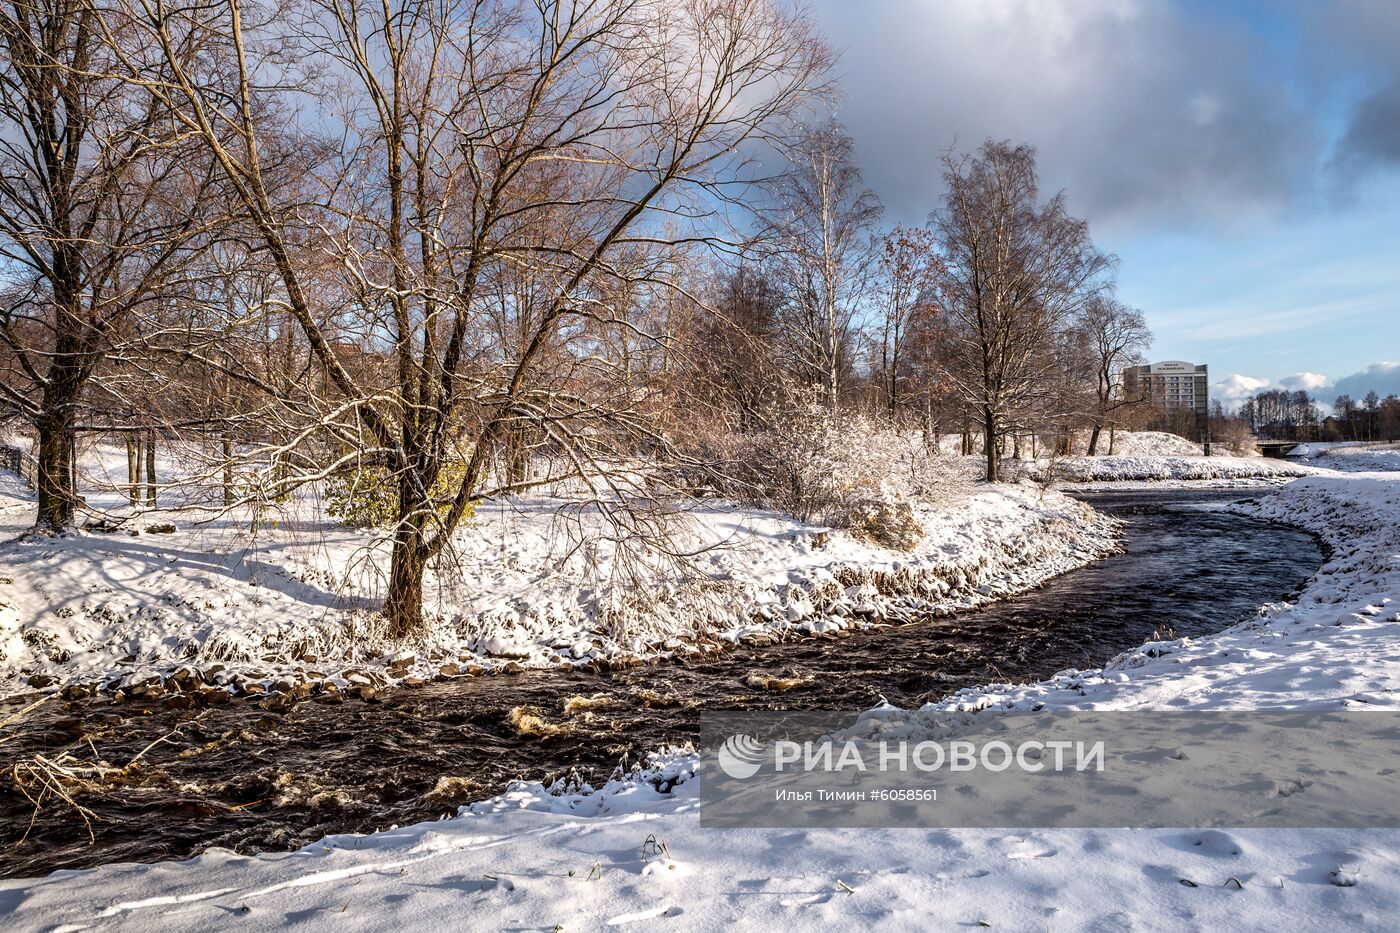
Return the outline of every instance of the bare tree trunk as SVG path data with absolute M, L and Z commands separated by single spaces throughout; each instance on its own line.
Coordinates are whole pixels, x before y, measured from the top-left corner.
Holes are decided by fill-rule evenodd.
M 1109 433 L 1109 444 L 1108 455 L 1110 456 L 1114 455 L 1116 438 L 1115 433 L 1115 425 L 1110 424 Z
M 389 635 L 393 638 L 401 638 L 421 630 L 423 625 L 423 583 L 427 562 L 424 552 L 423 518 L 421 513 L 413 514 L 416 504 L 404 502 L 405 494 L 401 489 L 401 513 L 408 513 L 407 517 L 402 518 L 395 533 L 392 554 L 389 586 L 383 611 L 389 621 Z
M 67 438 L 68 446 L 67 456 L 69 472 L 69 486 L 75 507 L 84 502 L 79 492 L 79 475 L 77 463 L 76 444 L 76 432 L 70 431 Z
M 38 510 L 35 527 L 51 533 L 58 533 L 72 526 L 75 520 L 76 494 L 73 459 L 74 407 L 79 383 L 75 372 L 72 380 L 64 378 L 60 372 L 45 390 L 43 404 L 44 415 L 36 421 L 38 439 L 36 481 L 38 496 Z
M 507 480 L 511 485 L 523 483 L 527 479 L 529 460 L 529 449 L 527 431 L 525 427 L 517 425 L 506 431 L 506 439 L 502 450 Z
M 222 437 L 223 469 L 223 502 L 226 507 L 232 506 L 234 500 L 233 467 L 233 447 L 231 437 L 225 433 Z
M 155 446 L 154 437 L 147 439 L 145 452 L 146 466 L 146 506 L 153 508 L 157 506 L 157 494 L 155 460 Z
M 128 471 L 127 478 L 127 497 L 130 505 L 134 507 L 139 504 L 140 488 L 140 473 L 141 453 L 138 440 L 129 434 L 125 438 Z
M 997 483 L 1001 481 L 999 450 L 996 416 L 993 410 L 989 407 L 984 410 L 984 427 L 986 470 L 986 481 L 992 483 Z
M 1100 423 L 1096 421 L 1092 427 L 1090 437 L 1088 442 L 1087 455 L 1092 457 L 1096 455 L 1097 447 L 1102 427 Z

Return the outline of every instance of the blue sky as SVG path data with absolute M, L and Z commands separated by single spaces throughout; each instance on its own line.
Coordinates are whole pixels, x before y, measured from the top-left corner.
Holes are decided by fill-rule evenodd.
M 842 56 L 840 116 L 855 136 L 868 181 L 884 201 L 891 221 L 920 224 L 940 197 L 937 158 L 950 144 L 969 149 L 991 135 L 1037 146 L 1045 190 L 1066 189 L 1074 211 L 1089 220 L 1100 247 L 1119 255 L 1120 296 L 1144 310 L 1157 338 L 1151 357 L 1209 363 L 1219 397 L 1231 402 L 1271 384 L 1307 388 L 1329 403 L 1338 391 L 1400 393 L 1400 298 L 1400 0 L 1091 0 L 821 0 L 817 8 Z

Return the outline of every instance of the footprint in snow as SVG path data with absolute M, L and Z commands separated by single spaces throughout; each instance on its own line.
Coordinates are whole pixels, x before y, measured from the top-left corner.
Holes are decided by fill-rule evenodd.
M 606 921 L 608 926 L 618 926 L 662 918 L 668 918 L 677 916 L 683 913 L 683 909 L 677 906 L 663 906 L 655 908 L 616 916 Z
M 1331 884 L 1340 887 L 1347 887 L 1356 886 L 1358 879 L 1359 869 L 1343 866 L 1339 866 L 1329 872 L 1329 880 Z
M 1058 855 L 1058 849 L 1042 837 L 1036 836 L 1028 836 L 1016 840 L 1006 854 L 1007 859 L 1018 860 L 1048 858 Z
M 1193 850 L 1199 854 L 1217 858 L 1234 858 L 1243 854 L 1244 848 L 1240 842 L 1228 833 L 1217 830 L 1206 830 L 1186 836 Z

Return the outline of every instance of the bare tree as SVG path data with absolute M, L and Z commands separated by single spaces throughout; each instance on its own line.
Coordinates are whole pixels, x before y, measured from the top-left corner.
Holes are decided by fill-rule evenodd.
M 129 0 L 148 32 L 156 66 L 173 77 L 152 76 L 147 57 L 128 56 L 130 78 L 160 97 L 215 156 L 281 282 L 280 304 L 295 322 L 322 378 L 316 426 L 349 451 L 343 459 L 318 466 L 323 474 L 357 458 L 381 464 L 393 481 L 398 505 L 385 610 L 394 636 L 413 632 L 423 623 L 423 575 L 476 501 L 568 475 L 613 482 L 604 464 L 648 429 L 608 361 L 593 361 L 586 350 L 589 326 L 628 327 L 614 305 L 619 285 L 653 273 L 619 255 L 704 238 L 697 225 L 743 173 L 741 149 L 776 132 L 822 85 L 830 57 L 807 19 L 762 0 L 547 0 L 543 2 L 310 0 L 288 11 L 251 9 L 239 0 L 174 8 L 152 0 Z M 494 472 L 501 448 L 523 423 L 548 437 L 562 470 L 520 482 Z M 262 157 L 270 149 L 290 150 L 312 130 L 331 144 L 312 149 L 307 182 L 293 190 L 270 183 Z M 480 310 L 510 290 L 508 279 L 523 268 L 535 293 L 519 312 L 512 341 L 494 340 Z M 296 127 L 286 88 L 300 84 L 351 104 L 324 112 L 312 127 Z M 225 69 L 186 59 L 190 45 L 222 50 Z M 350 354 L 332 336 L 349 325 L 362 334 L 362 353 Z M 341 281 L 327 292 L 316 286 L 330 269 Z
M 1030 438 L 1032 456 L 1037 455 L 1036 442 L 1042 435 L 1048 438 L 1052 456 L 1073 455 L 1077 431 L 1092 414 L 1094 407 L 1094 356 L 1089 335 L 1076 319 L 1055 329 L 1039 352 L 1047 356 L 1038 367 L 1043 374 L 1043 383 L 1032 404 L 1015 415 L 1011 422 L 1014 438 L 1014 457 L 1021 458 L 1025 439 Z
M 943 206 L 932 218 L 947 258 L 948 375 L 970 408 L 981 418 L 985 442 L 986 480 L 999 482 L 1003 438 L 1051 384 L 1047 377 L 1056 355 L 1049 351 L 1051 339 L 1100 289 L 1112 262 L 1093 247 L 1085 222 L 1068 216 L 1062 194 L 1040 204 L 1033 147 L 988 140 L 974 156 L 944 155 L 944 178 L 948 189 Z
M 711 312 L 700 317 L 684 340 L 695 386 L 691 393 L 690 404 L 718 410 L 717 415 L 726 428 L 743 433 L 759 429 L 764 413 L 776 403 L 782 377 L 777 356 L 780 311 L 783 297 L 770 276 L 760 267 L 742 264 L 731 272 L 718 277 L 707 303 Z
M 792 170 L 782 177 L 772 222 L 781 258 L 780 265 L 789 296 L 784 316 L 785 337 L 799 375 L 821 391 L 834 411 L 838 406 L 842 381 L 851 365 L 860 307 L 874 253 L 871 233 L 883 210 L 872 191 L 863 187 L 861 171 L 854 157 L 854 143 L 834 119 L 806 131 L 791 147 Z
M 1118 409 L 1138 401 L 1126 397 L 1122 391 L 1121 374 L 1126 367 L 1140 363 L 1151 344 L 1152 336 L 1142 312 L 1125 304 L 1105 293 L 1088 302 L 1078 324 L 1088 338 L 1094 369 L 1095 402 L 1087 451 L 1089 456 L 1095 456 L 1102 429 L 1113 420 Z
M 73 524 L 77 505 L 75 439 L 79 430 L 122 428 L 112 416 L 87 425 L 85 394 L 118 343 L 130 337 L 135 312 L 179 297 L 185 286 L 179 272 L 192 255 L 191 242 L 205 227 L 212 178 L 208 166 L 182 139 L 175 119 L 155 96 L 112 76 L 113 43 L 130 42 L 131 30 L 116 17 L 104 22 L 98 8 L 85 0 L 9 0 L 0 6 L 0 271 L 8 286 L 0 303 L 0 344 L 6 358 L 0 405 L 25 418 L 37 433 L 37 529 L 56 534 Z
M 878 367 L 887 416 L 893 420 L 905 398 L 906 384 L 914 378 L 912 343 L 933 328 L 932 317 L 939 313 L 945 266 L 937 251 L 936 239 L 932 231 L 922 228 L 897 227 L 883 238 L 879 252 L 876 304 L 879 316 L 880 337 Z

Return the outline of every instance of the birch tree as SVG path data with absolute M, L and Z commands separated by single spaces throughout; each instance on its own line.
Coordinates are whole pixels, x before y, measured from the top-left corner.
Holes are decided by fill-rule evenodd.
M 791 146 L 792 168 L 780 182 L 773 224 L 789 301 L 784 315 L 785 339 L 799 375 L 818 388 L 834 412 L 839 405 L 842 381 L 851 365 L 860 309 L 874 255 L 872 235 L 883 209 L 873 192 L 864 187 L 852 140 L 838 123 L 833 120 L 809 129 Z
M 1062 193 L 1041 204 L 1033 147 L 989 140 L 973 156 L 944 155 L 944 204 L 932 217 L 947 259 L 948 377 L 981 421 L 984 434 L 987 482 L 999 482 L 1003 440 L 1054 386 L 1049 374 L 1056 358 L 1051 338 L 1103 288 L 1112 261 L 1093 247 L 1086 223 L 1068 215 Z

